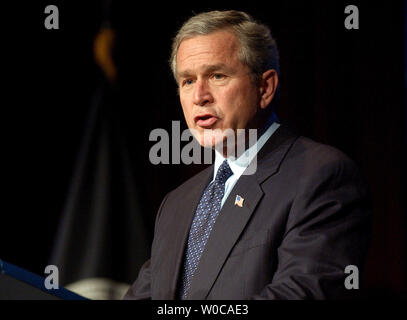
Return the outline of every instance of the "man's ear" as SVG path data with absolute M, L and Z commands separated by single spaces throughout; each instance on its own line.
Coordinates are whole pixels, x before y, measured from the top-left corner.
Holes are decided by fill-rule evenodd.
M 266 109 L 274 97 L 277 89 L 278 83 L 278 77 L 277 73 L 274 69 L 270 69 L 263 73 L 262 77 L 260 81 L 260 88 L 259 86 L 260 94 L 260 108 L 262 109 Z

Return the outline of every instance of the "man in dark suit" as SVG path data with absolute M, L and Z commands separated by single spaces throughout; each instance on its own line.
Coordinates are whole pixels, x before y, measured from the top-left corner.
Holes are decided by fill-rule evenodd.
M 255 21 L 245 13 L 234 11 L 213 11 L 194 16 L 183 25 L 174 39 L 171 64 L 179 89 L 180 100 L 188 126 L 201 146 L 215 148 L 215 163 L 166 195 L 158 211 L 151 257 L 143 266 L 138 278 L 126 294 L 125 299 L 318 299 L 345 297 L 346 292 L 345 282 L 347 265 L 362 269 L 368 245 L 370 226 L 370 214 L 365 186 L 353 162 L 340 151 L 293 133 L 284 124 L 280 124 L 272 109 L 278 86 L 278 55 L 276 45 L 267 27 Z M 231 156 L 238 146 L 238 138 L 232 148 L 225 146 L 225 135 L 219 134 L 228 130 L 237 134 L 240 129 L 246 129 L 243 141 L 247 145 L 248 129 L 256 129 L 259 138 L 235 157 Z

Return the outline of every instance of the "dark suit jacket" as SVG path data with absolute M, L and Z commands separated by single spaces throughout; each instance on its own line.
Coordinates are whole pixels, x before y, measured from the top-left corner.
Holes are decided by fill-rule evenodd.
M 354 163 L 340 151 L 297 135 L 281 125 L 259 152 L 257 159 L 257 172 L 252 175 L 242 175 L 234 187 L 221 210 L 208 240 L 190 287 L 189 299 L 313 299 L 342 298 L 346 290 L 344 284 L 346 275 L 344 271 L 347 265 L 355 265 L 362 271 L 370 234 L 370 213 L 365 186 Z M 125 299 L 177 299 L 186 243 L 190 226 L 198 203 L 205 187 L 212 178 L 214 166 L 210 166 L 168 194 L 163 201 L 157 215 L 151 257 L 143 266 L 136 281 L 126 294 Z M 244 206 L 240 207 L 234 204 L 236 195 L 244 197 Z

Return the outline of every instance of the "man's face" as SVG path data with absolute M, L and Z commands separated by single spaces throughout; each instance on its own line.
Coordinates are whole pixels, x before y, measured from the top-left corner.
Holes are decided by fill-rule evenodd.
M 188 127 L 194 132 L 195 137 L 202 146 L 211 147 L 220 142 L 218 136 L 204 142 L 203 133 L 205 129 L 222 129 L 220 130 L 231 129 L 236 133 L 236 129 L 254 128 L 253 120 L 259 107 L 259 88 L 254 84 L 248 67 L 240 62 L 238 58 L 239 44 L 234 34 L 229 31 L 220 31 L 207 35 L 200 35 L 182 41 L 177 54 L 177 78 L 181 103 Z

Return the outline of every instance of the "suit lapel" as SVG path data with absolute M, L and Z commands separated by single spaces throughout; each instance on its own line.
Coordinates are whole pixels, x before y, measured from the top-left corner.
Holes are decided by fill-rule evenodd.
M 255 160 L 258 162 L 256 172 L 252 175 L 242 175 L 237 182 L 223 206 L 220 212 L 209 238 L 192 281 L 188 298 L 199 300 L 207 298 L 208 295 L 229 254 L 237 241 L 263 195 L 261 184 L 265 179 L 276 173 L 281 162 L 296 138 L 297 137 L 284 127 L 280 127 L 263 147 Z M 242 207 L 235 205 L 235 201 L 236 195 L 243 197 L 244 201 Z M 192 217 L 188 225 L 188 232 Z
M 253 176 L 242 176 L 239 181 L 224 204 L 213 228 L 193 278 L 190 289 L 188 299 L 195 299 L 200 300 L 206 298 L 221 269 L 229 254 L 251 216 L 258 202 L 261 198 L 263 193 L 256 180 Z M 237 193 L 244 198 L 244 204 L 242 208 L 234 205 L 234 197 Z M 246 181 L 246 183 L 241 183 L 241 179 Z
M 258 182 L 260 184 L 266 179 L 277 172 L 279 167 L 280 166 L 289 150 L 292 146 L 299 135 L 295 131 L 294 129 L 290 128 L 286 125 L 281 125 L 274 134 L 273 134 L 260 151 L 257 157 L 257 169 L 255 175 Z
M 179 199 L 176 210 L 179 213 L 172 223 L 173 225 L 171 229 L 173 231 L 170 248 L 169 250 L 176 250 L 173 252 L 168 252 L 167 257 L 167 262 L 164 267 L 168 270 L 168 273 L 172 279 L 170 285 L 169 296 L 161 297 L 164 299 L 176 299 L 177 289 L 181 272 L 186 243 L 191 225 L 196 209 L 196 207 L 202 195 L 204 189 L 212 177 L 213 170 L 213 166 L 210 166 L 202 171 L 189 182 L 185 187 L 181 195 L 182 199 Z

